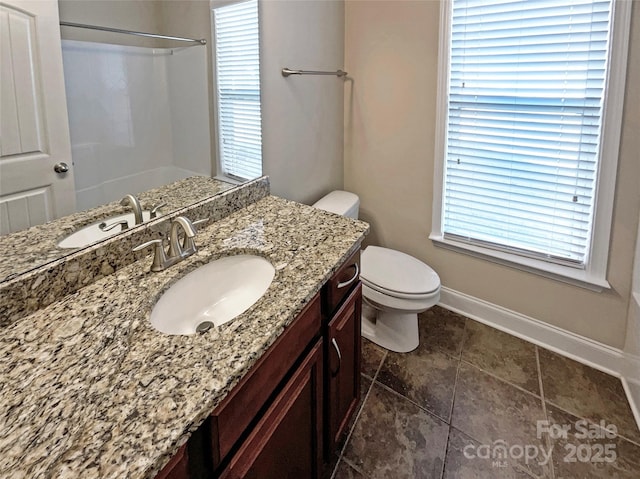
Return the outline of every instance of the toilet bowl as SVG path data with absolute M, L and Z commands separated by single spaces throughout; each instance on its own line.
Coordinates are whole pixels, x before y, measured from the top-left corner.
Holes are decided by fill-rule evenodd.
M 438 303 L 440 296 L 440 279 L 436 272 L 420 260 L 399 251 L 375 246 L 369 246 L 362 251 L 360 277 L 363 287 L 362 335 L 378 345 L 395 352 L 409 352 L 419 346 L 418 319 L 417 315 Z M 343 191 L 334 191 L 315 203 L 314 207 L 352 218 L 358 219 L 359 199 L 355 194 Z

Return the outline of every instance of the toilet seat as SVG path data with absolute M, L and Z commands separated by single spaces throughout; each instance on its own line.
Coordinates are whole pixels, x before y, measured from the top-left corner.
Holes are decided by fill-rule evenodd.
M 396 297 L 370 288 L 363 282 L 363 301 L 368 303 L 380 310 L 387 311 L 391 311 L 411 313 L 418 313 L 424 311 L 438 302 L 440 295 L 440 290 L 436 290 L 431 294 L 409 299 Z
M 375 284 L 370 282 L 361 276 L 361 280 L 363 284 L 372 290 L 390 297 L 401 299 L 416 300 L 420 300 L 426 298 L 430 296 L 440 288 L 437 288 L 430 292 L 424 293 L 404 293 L 383 288 Z
M 433 295 L 440 287 L 440 278 L 434 270 L 416 258 L 396 250 L 374 246 L 369 246 L 362 252 L 360 277 L 363 283 L 373 290 L 396 298 L 420 300 Z

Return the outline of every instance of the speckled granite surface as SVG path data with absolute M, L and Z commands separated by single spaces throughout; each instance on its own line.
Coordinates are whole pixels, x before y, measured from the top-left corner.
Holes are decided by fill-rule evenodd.
M 72 253 L 74 249 L 58 248 L 57 244 L 61 239 L 86 225 L 117 215 L 130 212 L 130 208 L 121 206 L 118 200 L 104 205 L 60 218 L 42 225 L 38 225 L 9 235 L 0 235 L 0 281 L 15 273 L 23 273 Z M 160 212 L 168 213 L 176 211 L 237 186 L 207 177 L 190 177 L 137 195 L 143 209 L 150 209 L 163 203 L 167 204 Z
M 0 343 L 0 477 L 23 478 L 153 478 L 207 416 L 316 293 L 337 268 L 359 245 L 369 228 L 366 224 L 269 196 L 200 231 L 197 238 L 199 253 L 159 274 L 149 272 L 150 255 L 34 313 L 3 328 Z M 157 333 L 148 322 L 151 308 L 162 292 L 190 270 L 218 256 L 249 252 L 268 258 L 277 269 L 273 283 L 259 302 L 233 321 L 199 336 L 170 336 Z
M 0 326 L 8 324 L 57 300 L 147 255 L 148 251 L 132 252 L 135 246 L 155 238 L 167 237 L 170 220 L 179 215 L 184 215 L 193 221 L 209 218 L 209 222 L 216 221 L 267 196 L 269 192 L 269 179 L 264 177 L 234 188 L 178 210 L 91 246 L 37 268 L 8 281 L 0 282 Z M 184 195 L 195 194 L 188 191 L 187 185 L 191 185 L 200 197 L 206 190 L 205 185 L 212 179 L 197 177 L 191 182 L 185 180 L 173 185 L 181 186 L 175 191 L 184 191 Z M 35 245 L 27 245 L 26 248 L 37 249 L 37 239 Z

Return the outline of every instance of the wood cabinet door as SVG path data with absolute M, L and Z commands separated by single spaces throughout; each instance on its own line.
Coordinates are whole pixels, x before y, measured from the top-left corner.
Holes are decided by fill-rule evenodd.
M 322 340 L 319 340 L 299 366 L 223 472 L 220 477 L 226 479 L 286 479 L 319 478 L 322 465 L 322 398 L 323 386 L 322 382 L 323 362 Z
M 187 450 L 187 446 L 185 443 L 164 468 L 158 474 L 154 479 L 190 479 L 189 470 L 189 460 Z
M 361 282 L 355 288 L 328 324 L 328 332 L 325 345 L 327 357 L 326 382 L 326 410 L 328 429 L 326 433 L 326 457 L 335 450 L 360 400 L 361 318 L 362 292 Z
M 211 448 L 214 470 L 219 470 L 222 464 L 232 452 L 233 448 L 246 438 L 256 417 L 260 415 L 278 387 L 284 380 L 296 363 L 319 335 L 321 331 L 321 315 L 320 298 L 317 294 L 293 322 L 289 325 L 276 341 L 215 409 L 212 413 Z

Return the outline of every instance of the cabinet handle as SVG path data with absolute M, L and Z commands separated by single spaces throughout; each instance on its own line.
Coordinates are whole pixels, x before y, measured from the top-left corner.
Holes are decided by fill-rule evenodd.
M 355 269 L 355 273 L 353 277 L 348 280 L 347 281 L 338 283 L 337 288 L 340 289 L 345 287 L 351 284 L 358 278 L 359 274 L 359 270 L 358 263 L 354 263 L 353 265 Z
M 335 350 L 337 354 L 338 360 L 338 366 L 336 370 L 335 371 L 331 371 L 332 376 L 334 377 L 339 373 L 341 365 L 341 360 L 342 358 L 341 353 L 339 347 L 335 338 L 332 338 L 331 343 Z

